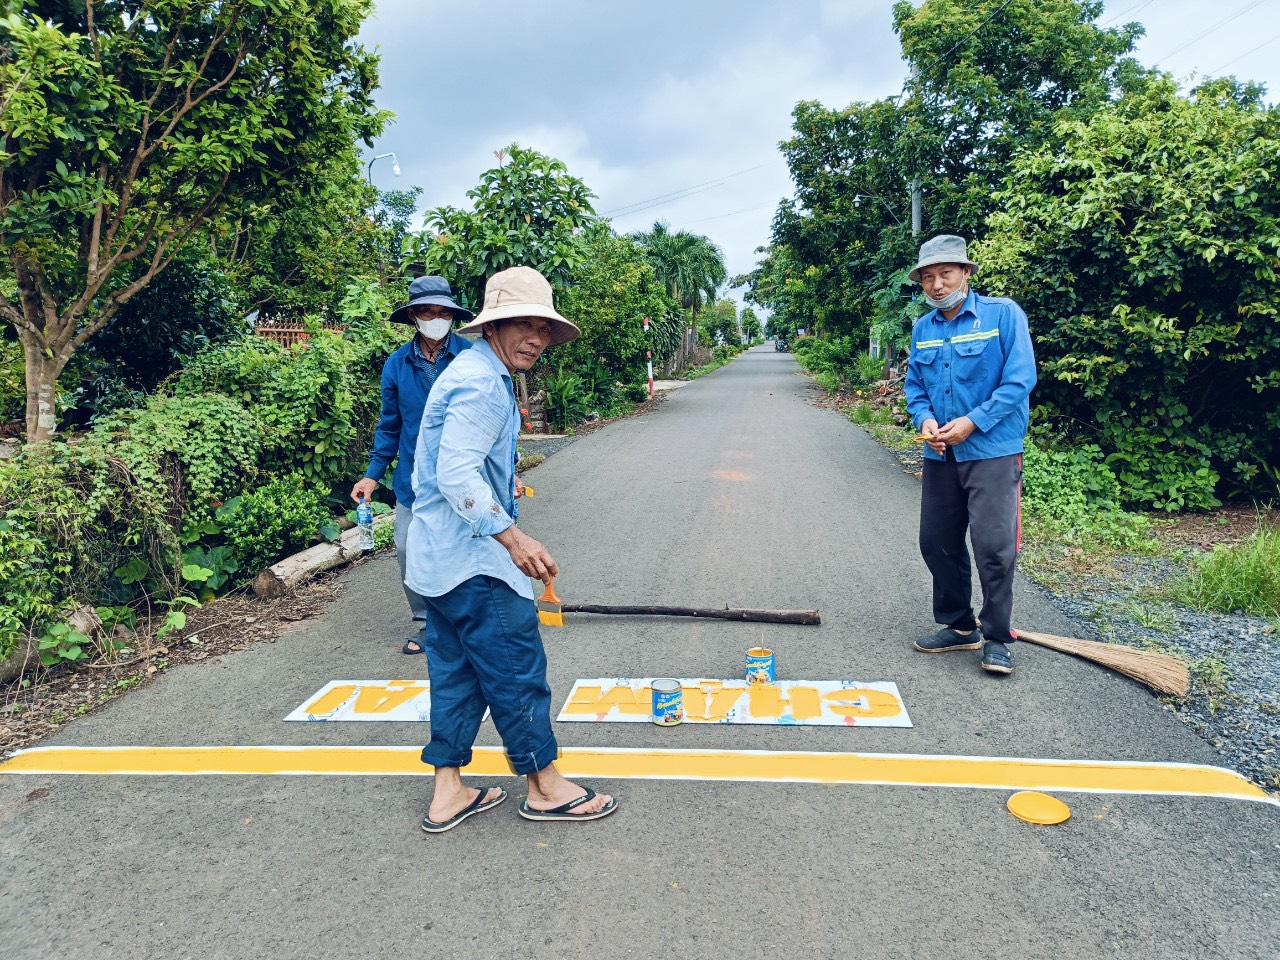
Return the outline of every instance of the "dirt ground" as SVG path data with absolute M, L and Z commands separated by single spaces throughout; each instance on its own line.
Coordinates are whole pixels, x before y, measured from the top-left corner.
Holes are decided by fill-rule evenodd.
M 245 588 L 189 614 L 186 629 L 159 640 L 144 623 L 129 641 L 135 652 L 126 660 L 114 663 L 93 660 L 51 669 L 38 668 L 0 688 L 0 754 L 32 746 L 71 720 L 146 684 L 171 666 L 203 662 L 214 663 L 255 643 L 273 642 L 296 623 L 320 614 L 341 589 L 330 573 L 290 595 L 276 600 L 259 600 Z

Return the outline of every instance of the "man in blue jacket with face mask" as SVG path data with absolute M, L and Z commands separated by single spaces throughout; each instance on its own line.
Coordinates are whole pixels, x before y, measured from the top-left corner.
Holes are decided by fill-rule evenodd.
M 921 283 L 930 310 L 913 327 L 905 390 L 908 412 L 925 440 L 919 546 L 933 579 L 933 613 L 942 630 L 914 645 L 920 652 L 933 653 L 983 649 L 981 668 L 993 674 L 1011 674 L 1014 666 L 1008 646 L 1014 639 L 1011 629 L 1012 589 L 1020 536 L 1020 496 L 1023 446 L 1029 418 L 1029 396 L 1037 377 L 1026 313 L 1012 300 L 978 295 L 967 283 L 979 266 L 968 258 L 964 238 L 942 234 L 923 244 L 910 280 Z M 964 538 L 968 530 L 983 596 L 979 627 L 971 602 L 971 562 Z
M 392 353 L 384 365 L 381 380 L 381 412 L 367 474 L 351 488 L 352 500 L 369 500 L 390 463 L 398 457 L 392 486 L 397 500 L 394 528 L 395 542 L 402 583 L 405 575 L 405 540 L 412 517 L 414 455 L 426 399 L 437 378 L 461 352 L 471 347 L 470 341 L 451 332 L 454 320 L 469 321 L 474 314 L 454 302 L 448 282 L 439 276 L 423 276 L 411 281 L 409 303 L 393 311 L 390 321 L 412 325 L 417 329 L 414 338 Z M 425 625 L 427 614 L 426 600 L 406 585 L 404 589 L 414 621 Z M 422 653 L 421 636 L 409 637 L 402 648 L 405 655 Z

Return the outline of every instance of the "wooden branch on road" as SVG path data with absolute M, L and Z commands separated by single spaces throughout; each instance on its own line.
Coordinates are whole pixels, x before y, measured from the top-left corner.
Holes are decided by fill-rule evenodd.
M 560 606 L 563 613 L 581 613 L 650 616 L 682 616 L 758 622 L 785 623 L 805 625 L 817 625 L 821 623 L 819 611 L 696 608 L 690 607 L 583 604 L 566 604 Z

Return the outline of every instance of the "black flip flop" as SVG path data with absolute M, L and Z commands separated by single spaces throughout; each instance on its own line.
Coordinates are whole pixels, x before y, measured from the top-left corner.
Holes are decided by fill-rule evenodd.
M 402 648 L 402 653 L 408 655 L 416 655 L 424 653 L 424 649 L 416 637 L 409 637 Z M 418 645 L 418 649 L 411 649 L 410 644 Z
M 599 819 L 612 813 L 618 809 L 616 798 L 611 798 L 609 802 L 599 810 L 588 814 L 575 814 L 571 811 L 595 798 L 597 794 L 590 788 L 583 788 L 587 791 L 584 795 L 558 807 L 548 810 L 536 810 L 530 807 L 527 800 L 521 804 L 518 812 L 521 817 L 534 821 L 585 821 Z
M 499 790 L 499 796 L 489 801 L 483 801 L 493 787 L 481 787 L 475 799 L 465 808 L 446 821 L 436 822 L 427 817 L 422 820 L 422 829 L 429 833 L 443 833 L 452 829 L 474 814 L 493 808 L 503 802 L 507 796 L 505 791 Z

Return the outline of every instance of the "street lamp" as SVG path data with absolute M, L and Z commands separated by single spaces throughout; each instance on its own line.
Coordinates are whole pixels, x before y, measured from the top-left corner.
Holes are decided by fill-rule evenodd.
M 389 152 L 381 154 L 375 155 L 369 162 L 367 166 L 367 176 L 369 184 L 372 186 L 372 166 L 378 160 L 390 157 L 393 159 L 392 172 L 394 176 L 400 176 L 401 170 L 395 152 Z
M 869 199 L 878 201 L 890 215 L 898 226 L 904 225 L 894 212 L 881 197 L 873 195 L 855 194 L 853 198 L 853 202 L 855 206 L 860 206 L 860 201 L 864 199 Z

